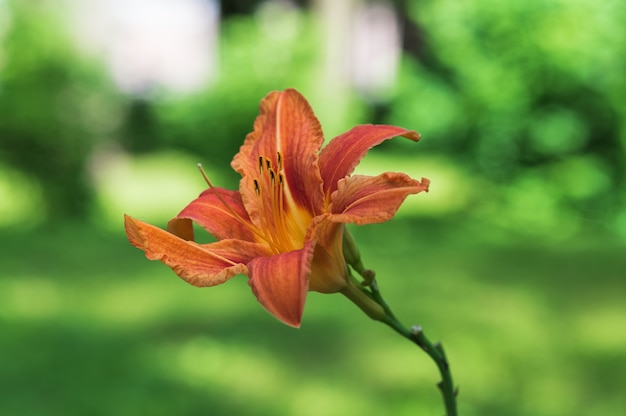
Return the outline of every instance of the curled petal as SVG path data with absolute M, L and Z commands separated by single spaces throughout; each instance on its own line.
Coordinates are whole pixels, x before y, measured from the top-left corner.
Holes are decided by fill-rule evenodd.
M 245 209 L 239 192 L 220 188 L 213 188 L 205 191 L 182 210 L 168 225 L 168 230 L 180 237 L 189 240 L 194 238 L 188 238 L 190 225 L 185 225 L 185 219 L 192 220 L 202 227 L 219 240 L 226 239 L 237 239 L 249 241 L 256 241 L 256 237 L 253 231 L 254 227 L 251 222 Z
M 420 135 L 414 131 L 394 126 L 386 125 L 358 125 L 342 135 L 336 137 L 327 144 L 321 152 L 319 161 L 321 174 L 324 182 L 324 193 L 327 198 L 336 190 L 338 181 L 352 173 L 360 161 L 365 155 L 369 149 L 379 144 L 384 141 L 397 136 L 402 136 L 414 141 L 419 141 Z
M 336 222 L 362 224 L 382 222 L 391 219 L 408 194 L 414 194 L 424 191 L 428 191 L 429 179 L 422 178 L 421 182 L 413 179 L 404 174 L 387 172 L 375 177 L 356 175 L 344 179 L 339 182 L 337 191 L 331 197 L 332 202 L 330 207 L 332 214 L 331 220 Z
M 268 254 L 266 248 L 259 244 L 237 240 L 224 240 L 214 243 L 203 245 L 184 240 L 159 228 L 125 215 L 125 230 L 131 244 L 145 252 L 147 258 L 160 261 L 170 267 L 179 276 L 192 285 L 201 287 L 218 285 L 238 274 L 248 274 L 248 269 L 245 265 L 253 258 Z
M 248 264 L 250 277 L 249 283 L 260 304 L 269 312 L 282 322 L 293 327 L 300 327 L 308 286 L 308 279 L 311 269 L 311 263 L 315 245 L 315 241 L 310 241 L 301 249 L 279 254 L 269 257 L 260 257 L 253 260 Z

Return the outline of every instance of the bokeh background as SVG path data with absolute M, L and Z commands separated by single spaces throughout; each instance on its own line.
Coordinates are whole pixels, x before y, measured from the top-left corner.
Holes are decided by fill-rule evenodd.
M 393 169 L 432 180 L 431 192 L 410 197 L 392 222 L 353 229 L 367 266 L 377 271 L 383 292 L 402 322 L 421 324 L 431 338 L 444 340 L 459 391 L 461 415 L 614 415 L 626 412 L 626 30 L 625 1 L 553 0 L 286 1 L 210 0 L 0 0 L 0 415 L 442 415 L 436 367 L 424 354 L 380 324 L 370 321 L 343 297 L 310 293 L 301 330 L 285 327 L 260 308 L 242 276 L 211 290 L 193 288 L 128 244 L 122 230 L 123 212 L 161 226 L 206 187 L 195 166 L 201 161 L 215 184 L 233 188 L 238 181 L 228 164 L 252 126 L 260 99 L 271 90 L 295 87 L 310 99 L 328 139 L 360 123 L 388 123 L 418 130 L 424 138 L 417 144 L 398 138 L 371 151 L 358 170 L 369 175 Z

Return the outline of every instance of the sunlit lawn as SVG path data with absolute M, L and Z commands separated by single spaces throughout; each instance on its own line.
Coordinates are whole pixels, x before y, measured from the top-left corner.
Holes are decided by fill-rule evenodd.
M 302 328 L 297 331 L 280 324 L 257 304 L 242 276 L 218 288 L 200 289 L 187 285 L 163 265 L 147 261 L 141 252 L 130 246 L 121 233 L 109 234 L 90 227 L 65 227 L 30 235 L 5 235 L 0 242 L 0 415 L 388 415 L 443 414 L 435 384 L 439 376 L 426 355 L 379 323 L 372 322 L 340 295 L 310 294 Z M 376 269 L 385 296 L 405 324 L 420 323 L 431 338 L 444 340 L 459 390 L 462 415 L 583 415 L 618 414 L 626 408 L 625 259 L 623 247 L 580 243 L 573 247 L 547 248 L 541 244 L 490 244 L 468 230 L 400 219 L 384 224 L 354 229 L 368 266 Z

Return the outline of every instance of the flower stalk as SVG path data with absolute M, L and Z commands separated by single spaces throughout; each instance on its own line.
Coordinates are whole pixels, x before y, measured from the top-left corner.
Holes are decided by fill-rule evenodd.
M 421 348 L 435 363 L 442 379 L 436 384 L 441 393 L 446 411 L 446 416 L 457 416 L 457 409 L 456 398 L 459 392 L 454 386 L 449 363 L 441 342 L 432 343 L 426 336 L 421 326 L 415 325 L 409 329 L 398 320 L 383 297 L 376 281 L 374 271 L 363 267 L 360 255 L 354 239 L 346 229 L 344 236 L 344 247 L 350 246 L 350 254 L 345 260 L 351 266 L 355 263 L 360 270 L 356 270 L 364 279 L 361 283 L 351 275 L 351 281 L 350 290 L 345 290 L 341 292 L 353 302 L 371 318 L 387 325 L 404 337 Z

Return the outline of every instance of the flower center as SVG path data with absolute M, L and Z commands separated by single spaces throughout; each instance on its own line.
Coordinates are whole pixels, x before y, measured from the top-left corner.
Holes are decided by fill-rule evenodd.
M 270 159 L 263 156 L 259 156 L 259 171 L 258 178 L 253 180 L 254 190 L 257 197 L 258 223 L 254 225 L 237 214 L 218 193 L 199 162 L 198 166 L 205 181 L 226 209 L 228 209 L 236 220 L 245 226 L 262 241 L 276 254 L 303 248 L 307 227 L 312 217 L 308 211 L 298 208 L 294 202 L 285 179 L 281 154 L 277 151 L 275 170 Z
M 255 192 L 257 196 L 257 206 L 259 210 L 259 226 L 265 240 L 275 253 L 286 252 L 303 247 L 306 229 L 311 217 L 297 208 L 294 203 L 285 180 L 282 155 L 277 151 L 274 164 L 269 157 L 260 156 L 258 162 L 258 178 L 254 180 Z

